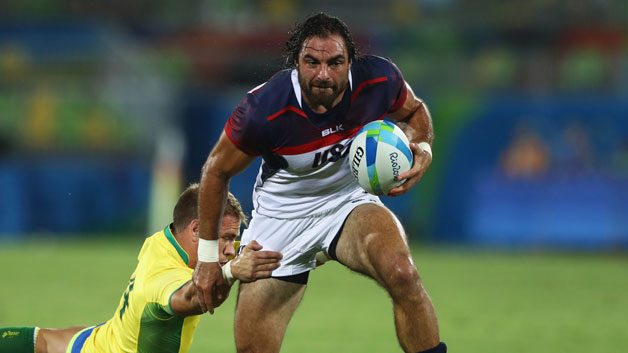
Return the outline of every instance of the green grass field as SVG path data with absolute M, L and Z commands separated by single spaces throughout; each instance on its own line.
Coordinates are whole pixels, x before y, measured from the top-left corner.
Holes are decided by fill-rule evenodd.
M 414 258 L 438 313 L 442 338 L 447 342 L 451 352 L 506 352 L 510 353 L 549 352 L 628 352 L 628 256 L 624 254 L 603 255 L 579 253 L 569 254 L 518 252 L 491 252 L 460 249 L 415 248 Z M 97 324 L 111 317 L 133 269 L 142 239 L 123 240 L 106 238 L 98 241 L 59 241 L 43 239 L 25 244 L 0 243 L 0 266 L 2 277 L 0 296 L 0 326 L 29 325 L 56 327 Z M 385 293 L 370 280 L 350 272 L 337 263 L 329 263 L 311 273 L 308 290 L 287 331 L 282 352 L 400 352 L 395 336 L 390 302 Z M 202 317 L 191 352 L 234 352 L 232 322 L 236 291 L 235 287 L 231 296 L 215 314 Z

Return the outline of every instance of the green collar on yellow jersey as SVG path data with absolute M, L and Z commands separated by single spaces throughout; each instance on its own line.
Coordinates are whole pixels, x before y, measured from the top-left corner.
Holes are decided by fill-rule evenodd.
M 188 255 L 186 252 L 179 244 L 172 233 L 170 229 L 170 225 L 169 225 L 164 228 L 164 233 L 167 239 L 174 247 L 185 263 L 187 266 L 189 259 Z

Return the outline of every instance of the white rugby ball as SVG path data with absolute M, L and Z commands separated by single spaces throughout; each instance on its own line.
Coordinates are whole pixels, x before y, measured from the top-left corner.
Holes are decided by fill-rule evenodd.
M 413 158 L 408 139 L 402 130 L 391 120 L 385 119 L 371 122 L 365 125 L 357 134 L 351 144 L 349 155 L 349 162 L 352 174 L 366 191 L 375 195 L 386 195 L 392 189 L 402 184 L 405 180 L 395 180 L 398 175 L 410 169 L 413 162 Z

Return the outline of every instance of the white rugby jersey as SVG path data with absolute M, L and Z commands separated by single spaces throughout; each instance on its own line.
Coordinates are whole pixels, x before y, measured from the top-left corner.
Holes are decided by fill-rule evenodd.
M 353 62 L 349 76 L 349 85 L 340 103 L 326 113 L 320 114 L 313 112 L 303 100 L 296 70 L 283 70 L 274 75 L 269 81 L 249 92 L 243 101 L 237 106 L 225 125 L 225 133 L 236 146 L 248 154 L 262 156 L 263 160 L 253 192 L 253 203 L 257 213 L 273 218 L 299 218 L 323 212 L 332 209 L 365 193 L 351 174 L 347 156 L 351 142 L 362 126 L 374 120 L 383 119 L 386 115 L 399 109 L 405 102 L 407 91 L 402 74 L 389 59 L 368 55 L 359 58 Z

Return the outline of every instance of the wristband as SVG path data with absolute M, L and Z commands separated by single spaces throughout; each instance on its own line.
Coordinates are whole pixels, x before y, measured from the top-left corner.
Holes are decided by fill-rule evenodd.
M 208 240 L 199 238 L 198 251 L 197 250 L 198 256 L 198 261 L 203 262 L 219 262 L 219 251 L 218 240 Z
M 233 275 L 232 274 L 230 266 L 231 265 L 231 261 L 228 261 L 222 268 L 222 272 L 224 280 L 230 285 L 232 285 L 235 281 L 235 279 Z
M 418 145 L 419 148 L 423 151 L 427 153 L 432 157 L 432 153 L 431 146 L 426 142 L 420 142 Z

